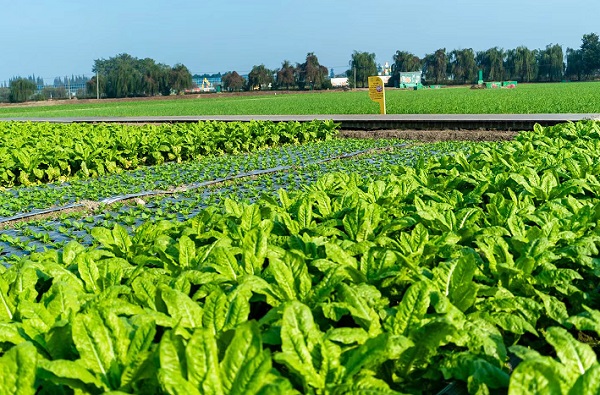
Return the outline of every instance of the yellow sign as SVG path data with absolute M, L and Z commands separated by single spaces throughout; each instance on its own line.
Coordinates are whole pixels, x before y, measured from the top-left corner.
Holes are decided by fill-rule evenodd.
M 368 79 L 369 93 L 370 99 L 380 104 L 380 114 L 386 114 L 385 94 L 385 90 L 383 81 L 380 77 L 376 76 L 369 76 Z

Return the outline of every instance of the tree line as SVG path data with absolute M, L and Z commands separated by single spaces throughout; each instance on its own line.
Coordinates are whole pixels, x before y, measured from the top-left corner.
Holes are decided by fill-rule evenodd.
M 96 75 L 88 81 L 88 92 L 100 92 L 102 97 L 113 98 L 136 97 L 164 95 L 181 92 L 192 87 L 192 76 L 187 67 L 182 64 L 177 64 L 172 67 L 155 61 L 150 58 L 139 59 L 128 54 L 124 53 L 108 59 L 96 59 L 92 70 Z
M 264 64 L 254 66 L 245 79 L 236 71 L 232 71 L 225 73 L 222 77 L 222 82 L 223 88 L 229 91 L 254 90 L 277 89 L 319 90 L 332 88 L 331 82 L 328 77 L 328 69 L 319 63 L 318 57 L 312 52 L 307 54 L 304 62 L 293 65 L 290 61 L 286 60 L 283 62 L 281 68 L 273 70 L 266 68 Z
M 421 58 L 411 53 L 403 51 L 397 51 L 393 57 L 392 71 L 389 83 L 395 86 L 399 81 L 400 71 L 422 71 L 425 84 L 474 84 L 478 79 L 478 71 L 482 70 L 484 80 L 490 81 L 547 82 L 555 82 L 562 81 L 566 78 L 563 50 L 559 44 L 548 45 L 545 49 L 532 50 L 522 46 L 508 50 L 496 47 L 483 51 L 474 52 L 472 48 L 454 50 L 449 52 L 442 48 Z
M 447 83 L 464 84 L 474 83 L 477 79 L 478 70 L 482 70 L 484 81 L 501 81 L 512 80 L 520 82 L 555 82 L 567 79 L 579 81 L 592 80 L 600 78 L 600 40 L 597 34 L 591 33 L 583 35 L 581 47 L 577 49 L 567 48 L 566 53 L 560 44 L 550 44 L 542 49 L 530 49 L 524 46 L 506 50 L 498 47 L 476 52 L 471 48 L 448 51 L 443 47 L 421 58 L 409 52 L 399 50 L 394 54 L 390 84 L 397 84 L 401 71 L 422 71 L 426 83 L 433 84 Z M 374 54 L 371 59 L 354 62 L 357 53 L 354 53 L 351 65 L 358 68 L 374 67 Z
M 600 40 L 598 34 L 590 33 L 583 36 L 580 48 L 567 48 L 565 52 L 560 44 L 550 44 L 541 49 L 530 49 L 524 46 L 506 50 L 497 46 L 483 51 L 475 51 L 471 48 L 450 50 L 441 48 L 421 58 L 412 53 L 399 50 L 393 55 L 389 85 L 397 87 L 401 72 L 421 71 L 426 84 L 474 84 L 478 78 L 478 71 L 482 69 L 484 81 L 555 82 L 567 79 L 581 81 L 598 79 L 600 75 Z M 96 97 L 96 91 L 101 97 L 114 98 L 179 94 L 192 87 L 192 75 L 184 64 L 170 66 L 156 62 L 151 58 L 139 59 L 126 53 L 107 59 L 96 59 L 92 71 L 97 75 L 89 79 L 82 77 L 72 77 L 71 81 L 85 81 L 86 89 L 77 97 Z M 320 64 L 317 56 L 311 51 L 302 63 L 293 64 L 285 59 L 279 69 L 269 69 L 263 64 L 255 65 L 246 77 L 233 70 L 221 75 L 223 89 L 230 91 L 276 89 L 320 90 L 332 88 L 327 68 Z M 68 78 L 55 80 L 55 87 L 46 87 L 38 93 L 41 78 L 33 76 L 26 78 L 17 77 L 10 80 L 9 87 L 0 87 L 0 101 L 18 102 L 35 99 L 62 98 L 70 96 L 65 89 L 68 85 Z M 349 62 L 349 69 L 344 73 L 351 87 L 367 87 L 369 76 L 378 74 L 382 67 L 376 64 L 374 53 L 354 51 Z
M 478 79 L 478 71 L 482 69 L 484 81 L 557 82 L 567 79 L 579 81 L 592 80 L 600 78 L 600 41 L 597 33 L 583 35 L 581 47 L 577 49 L 567 48 L 566 54 L 560 44 L 550 44 L 541 49 L 530 49 L 524 46 L 506 50 L 502 48 L 495 47 L 482 51 L 475 51 L 471 48 L 448 51 L 443 47 L 421 58 L 414 54 L 406 51 L 397 51 L 393 56 L 389 86 L 398 86 L 401 72 L 414 71 L 421 71 L 426 84 L 474 84 Z M 269 70 L 263 65 L 254 66 L 246 80 L 235 71 L 223 74 L 223 85 L 227 90 L 261 89 L 326 89 L 331 87 L 326 68 L 320 65 L 314 53 L 308 53 L 305 63 L 293 65 L 285 59 L 279 69 Z M 348 78 L 350 87 L 368 87 L 368 77 L 378 74 L 382 67 L 376 63 L 374 53 L 354 51 L 349 62 L 349 68 L 343 75 Z
M 96 75 L 90 79 L 83 76 L 56 78 L 53 86 L 44 86 L 40 91 L 39 87 L 43 85 L 43 79 L 30 77 L 26 78 L 17 77 L 10 80 L 8 88 L 0 88 L 0 101 L 15 102 L 23 102 L 29 100 L 62 99 L 71 97 L 70 91 L 77 89 L 77 97 L 84 98 L 96 98 L 98 93 L 102 98 L 115 98 L 138 97 L 177 94 L 192 87 L 192 77 L 187 67 L 181 64 L 177 64 L 172 67 L 164 64 L 158 63 L 149 58 L 139 59 L 128 54 L 124 53 L 108 59 L 95 59 L 92 70 Z

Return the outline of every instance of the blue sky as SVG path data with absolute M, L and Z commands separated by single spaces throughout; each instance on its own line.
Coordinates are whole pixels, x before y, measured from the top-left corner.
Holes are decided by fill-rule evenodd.
M 523 45 L 533 49 L 556 43 L 566 47 L 579 48 L 583 34 L 593 32 L 600 33 L 600 2 L 596 0 L 506 0 L 498 3 L 481 0 L 378 1 L 338 0 L 223 1 L 145 0 L 0 0 L 0 83 L 14 76 L 37 75 L 50 81 L 57 76 L 91 74 L 94 59 L 107 58 L 123 52 L 139 58 L 149 57 L 166 64 L 184 63 L 193 73 L 237 71 L 243 74 L 259 63 L 273 69 L 279 67 L 283 60 L 302 62 L 308 52 L 314 52 L 322 64 L 340 73 L 346 70 L 353 50 L 374 52 L 379 63 L 390 61 L 397 50 L 406 50 L 422 56 L 439 48 L 484 50 L 496 46 L 508 49 Z

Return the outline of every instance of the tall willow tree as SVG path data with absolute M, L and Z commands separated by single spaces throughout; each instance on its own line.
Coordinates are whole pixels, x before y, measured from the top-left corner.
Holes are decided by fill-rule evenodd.
M 325 89 L 331 86 L 331 82 L 327 79 L 328 73 L 327 67 L 320 65 L 318 58 L 313 52 L 307 54 L 305 62 L 297 65 L 297 82 L 299 89 Z
M 423 70 L 425 75 L 425 79 L 428 83 L 433 81 L 436 85 L 443 82 L 447 79 L 448 63 L 448 59 L 445 48 L 440 48 L 435 53 L 426 55 L 423 60 Z
M 391 69 L 391 76 L 389 82 L 392 85 L 396 86 L 400 79 L 400 73 L 403 72 L 420 71 L 422 67 L 422 63 L 421 59 L 417 56 L 409 52 L 403 51 L 396 51 L 393 57 L 393 63 Z
M 582 63 L 583 70 L 587 76 L 592 78 L 597 76 L 600 72 L 600 37 L 594 33 L 585 34 L 582 39 L 581 51 Z
M 452 50 L 449 55 L 450 73 L 455 83 L 474 83 L 477 78 L 477 68 L 474 51 L 470 48 L 465 49 Z
M 504 60 L 505 54 L 503 49 L 498 47 L 494 47 L 484 51 L 477 52 L 476 61 L 478 67 L 483 70 L 484 78 L 489 81 L 502 81 L 504 78 Z
M 281 68 L 277 71 L 276 78 L 276 83 L 279 89 L 285 86 L 289 91 L 291 85 L 292 87 L 295 83 L 295 76 L 297 71 L 295 67 L 286 59 L 282 64 Z
M 558 44 L 548 44 L 545 49 L 538 50 L 538 57 L 537 61 L 539 66 L 539 80 L 553 82 L 561 81 L 564 75 L 564 58 L 562 46 Z
M 375 54 L 373 53 L 353 51 L 354 52 L 349 63 L 350 69 L 346 73 L 350 83 L 354 88 L 354 73 L 356 73 L 356 83 L 357 87 L 364 87 L 368 86 L 368 77 L 377 75 L 377 66 L 375 60 Z
M 19 103 L 27 101 L 34 94 L 36 90 L 36 84 L 33 79 L 19 78 L 14 79 L 10 80 L 9 87 L 9 101 L 13 103 Z
M 248 85 L 250 89 L 255 90 L 253 89 L 263 90 L 267 88 L 271 84 L 274 82 L 273 75 L 273 71 L 266 68 L 264 64 L 259 65 L 255 65 L 252 69 L 248 75 Z
M 133 97 L 140 96 L 169 95 L 172 91 L 177 92 L 192 86 L 192 80 L 191 73 L 184 65 L 178 64 L 173 67 L 156 62 L 151 58 L 139 59 L 126 53 L 107 59 L 99 59 L 94 62 L 93 72 L 99 74 L 100 90 L 103 96 L 111 98 Z M 95 89 L 95 77 L 89 84 Z

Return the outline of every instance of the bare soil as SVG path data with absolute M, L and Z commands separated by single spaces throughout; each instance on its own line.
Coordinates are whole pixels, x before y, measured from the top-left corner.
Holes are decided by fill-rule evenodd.
M 0 230 L 9 229 L 14 228 L 16 224 L 24 222 L 29 222 L 41 220 L 55 219 L 59 217 L 64 214 L 68 214 L 77 212 L 82 213 L 93 214 L 99 210 L 100 204 L 97 202 L 86 200 L 78 202 L 78 203 L 83 205 L 80 207 L 74 207 L 58 211 L 35 215 L 26 218 L 9 221 L 4 222 L 0 224 Z

